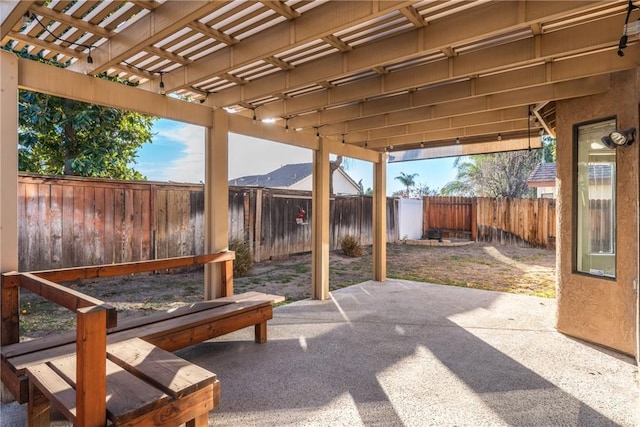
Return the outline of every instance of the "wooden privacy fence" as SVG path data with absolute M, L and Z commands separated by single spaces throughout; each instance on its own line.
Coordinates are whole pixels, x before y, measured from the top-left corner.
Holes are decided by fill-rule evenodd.
M 230 226 L 230 238 L 243 240 L 249 243 L 255 261 L 286 256 L 290 254 L 311 251 L 311 220 L 313 213 L 310 192 L 250 187 L 232 187 L 229 194 Z M 330 200 L 330 250 L 339 249 L 341 239 L 346 235 L 358 236 L 364 245 L 372 244 L 372 196 L 338 196 Z M 398 240 L 397 219 L 398 215 L 397 200 L 387 198 L 387 238 L 390 243 Z M 295 220 L 300 216 L 301 221 Z
M 476 239 L 475 227 L 475 207 L 476 199 L 469 197 L 441 197 L 433 196 L 424 198 L 423 207 L 424 223 L 423 228 L 425 233 L 432 229 L 442 230 L 448 233 L 449 237 Z
M 477 198 L 477 240 L 483 242 L 494 242 L 500 244 L 527 244 L 535 247 L 550 248 L 555 248 L 556 230 L 556 212 L 554 199 L 541 199 Z
M 472 198 L 468 197 L 425 197 L 424 202 L 424 230 L 436 229 L 448 232 L 450 237 L 467 238 L 483 242 L 493 242 L 499 244 L 525 244 L 537 247 L 550 248 L 555 248 L 556 228 L 556 222 L 555 199 L 549 199 Z
M 204 194 L 202 185 L 149 182 L 137 182 L 20 174 L 18 187 L 19 231 L 19 270 L 26 271 L 127 262 L 204 254 Z M 231 187 L 229 193 L 229 238 L 240 238 L 249 244 L 257 261 L 311 250 L 311 223 L 312 210 L 310 193 L 268 189 Z M 341 238 L 347 234 L 359 235 L 363 244 L 372 244 L 372 199 L 367 196 L 341 196 L 331 200 L 330 238 L 331 249 L 336 249 Z M 389 242 L 397 242 L 397 200 L 387 199 L 387 229 Z M 295 222 L 301 208 L 306 212 L 301 225 Z

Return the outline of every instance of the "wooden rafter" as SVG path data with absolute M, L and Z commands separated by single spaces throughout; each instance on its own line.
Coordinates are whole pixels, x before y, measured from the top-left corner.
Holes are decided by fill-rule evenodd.
M 115 33 L 102 27 L 66 14 L 58 12 L 47 7 L 35 4 L 31 7 L 31 11 L 46 18 L 77 28 L 81 30 L 95 34 L 105 38 L 111 38 Z
M 227 45 L 233 45 L 239 42 L 237 39 L 222 32 L 198 21 L 193 21 L 188 24 L 188 27 L 192 28 L 192 29 L 212 38 Z
M 443 81 L 520 66 L 583 53 L 595 46 L 599 48 L 617 46 L 620 37 L 619 32 L 618 17 L 614 16 L 593 23 L 578 25 L 550 33 L 541 35 L 538 39 L 528 38 L 453 57 L 452 64 L 445 61 L 429 63 L 421 66 L 397 71 L 384 78 L 405 82 L 404 88 L 420 86 L 437 82 L 430 76 L 440 76 L 437 81 Z M 313 63 L 299 65 L 284 77 L 271 76 L 268 80 L 257 80 L 252 83 L 252 96 L 261 97 L 280 92 L 287 92 L 295 89 L 292 82 L 299 88 L 319 81 L 336 79 L 346 67 L 351 73 L 369 70 L 377 66 L 388 64 L 393 55 L 404 58 L 428 54 L 429 50 L 419 48 L 419 43 L 424 37 L 422 30 L 414 30 L 371 43 L 354 51 L 329 55 L 324 57 L 322 70 Z M 222 106 L 235 103 L 238 97 L 248 95 L 236 93 L 233 88 L 220 93 L 218 100 Z M 434 42 L 434 50 L 439 51 L 444 47 Z M 398 85 L 390 86 L 387 83 L 386 88 L 399 89 Z M 451 41 L 456 36 L 451 34 Z
M 347 52 L 353 50 L 353 48 L 346 43 L 341 40 L 337 37 L 333 35 L 329 35 L 322 38 L 323 41 L 342 52 Z
M 111 66 L 139 52 L 170 35 L 175 31 L 210 13 L 224 4 L 216 2 L 207 3 L 193 2 L 167 2 L 142 18 L 134 24 L 124 29 L 106 43 L 95 49 L 93 53 L 95 69 L 93 73 L 97 74 L 106 70 Z M 70 69 L 75 70 L 73 64 Z
M 265 58 L 263 60 L 283 70 L 290 70 L 296 67 L 293 66 L 293 65 L 278 58 L 273 56 Z
M 282 16 L 290 20 L 294 19 L 300 16 L 300 13 L 296 11 L 285 3 L 281 1 L 277 0 L 261 0 L 262 4 L 271 9 Z
M 419 12 L 412 6 L 408 6 L 404 8 L 401 8 L 400 11 L 416 28 L 420 28 L 426 26 L 427 22 L 423 19 Z

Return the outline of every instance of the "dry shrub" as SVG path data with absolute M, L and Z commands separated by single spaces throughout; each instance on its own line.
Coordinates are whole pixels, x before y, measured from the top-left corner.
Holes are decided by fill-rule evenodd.
M 234 251 L 236 256 L 233 266 L 234 277 L 242 277 L 247 275 L 251 272 L 253 264 L 252 256 L 249 245 L 245 241 L 238 239 L 234 239 L 229 242 L 229 250 Z
M 340 242 L 341 248 L 346 256 L 353 257 L 361 257 L 364 253 L 364 249 L 360 243 L 359 239 L 351 235 L 345 235 Z

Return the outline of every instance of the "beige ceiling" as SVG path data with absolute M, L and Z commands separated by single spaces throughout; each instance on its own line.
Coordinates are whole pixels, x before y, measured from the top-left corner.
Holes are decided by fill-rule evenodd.
M 623 57 L 616 55 L 627 8 L 627 1 L 295 1 L 54 1 L 2 1 L 1 46 L 37 55 L 65 66 L 68 71 L 121 77 L 148 91 L 159 91 L 161 80 L 167 94 L 250 117 L 275 120 L 273 126 L 307 130 L 351 144 L 382 151 L 455 144 L 457 138 L 462 144 L 521 138 L 546 126 L 546 131 L 554 133 L 556 100 L 598 93 L 608 90 L 608 73 L 639 66 L 640 48 L 637 35 L 631 37 Z M 631 20 L 638 20 L 640 13 L 634 10 Z

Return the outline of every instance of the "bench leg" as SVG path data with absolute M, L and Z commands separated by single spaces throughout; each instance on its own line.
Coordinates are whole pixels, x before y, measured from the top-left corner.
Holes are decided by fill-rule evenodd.
M 50 424 L 50 402 L 40 390 L 31 382 L 29 384 L 28 419 L 28 427 L 48 427 Z
M 267 322 L 265 321 L 266 322 L 262 322 L 255 325 L 255 343 L 265 343 L 267 340 Z
M 209 418 L 207 413 L 200 415 L 193 419 L 187 422 L 186 422 L 185 426 L 188 427 L 207 427 L 208 425 Z

